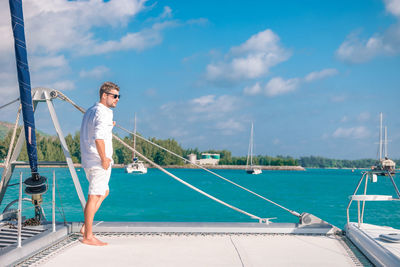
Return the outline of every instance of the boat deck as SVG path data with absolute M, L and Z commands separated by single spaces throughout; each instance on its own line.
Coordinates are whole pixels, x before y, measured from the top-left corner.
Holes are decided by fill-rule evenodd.
M 357 223 L 351 223 L 346 226 L 347 235 L 351 240 L 375 265 L 382 266 L 400 266 L 400 243 L 396 243 L 390 242 L 384 240 L 379 237 L 382 234 L 400 234 L 400 230 L 391 227 L 385 226 L 379 226 L 370 224 L 362 223 L 360 229 Z
M 282 266 L 358 266 L 358 260 L 350 255 L 347 247 L 337 236 L 261 234 L 167 234 L 148 233 L 144 234 L 111 234 L 97 236 L 103 241 L 108 242 L 109 246 L 95 247 L 82 244 L 78 239 L 73 240 L 71 245 L 63 246 L 44 257 L 35 259 L 35 264 L 42 266 L 174 266 Z
M 151 223 L 131 222 L 96 222 L 93 230 L 99 239 L 110 244 L 103 247 L 88 246 L 80 242 L 82 236 L 78 233 L 82 223 L 72 223 L 66 226 L 59 225 L 57 232 L 37 235 L 30 240 L 23 240 L 22 249 L 10 246 L 7 253 L 0 255 L 0 261 L 19 266 L 80 266 L 84 265 L 95 266 L 247 266 L 357 266 L 370 264 L 349 241 L 337 232 L 337 228 L 330 225 L 322 224 L 303 226 L 292 223 L 272 223 L 268 224 L 250 223 L 179 223 L 155 222 Z

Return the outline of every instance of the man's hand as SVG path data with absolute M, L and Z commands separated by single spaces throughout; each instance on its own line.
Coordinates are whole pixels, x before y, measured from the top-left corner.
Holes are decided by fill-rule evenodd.
M 103 168 L 104 169 L 106 170 L 110 167 L 111 159 L 105 157 L 105 158 L 101 160 L 101 164 Z

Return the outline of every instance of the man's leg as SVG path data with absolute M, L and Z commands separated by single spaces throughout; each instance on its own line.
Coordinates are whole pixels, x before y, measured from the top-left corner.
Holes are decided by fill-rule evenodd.
M 104 196 L 100 196 L 100 197 L 97 201 L 95 207 L 94 215 L 95 214 L 96 214 L 101 205 L 103 201 L 109 194 L 109 190 L 107 190 Z M 82 226 L 80 231 L 83 236 L 85 233 L 85 222 Z M 86 213 L 86 206 L 85 208 L 85 215 Z M 94 219 L 94 216 L 93 217 Z
M 107 190 L 105 194 L 105 195 L 100 197 L 96 204 L 96 208 L 95 213 L 97 212 L 101 205 L 103 201 L 109 194 L 109 190 Z
M 89 195 L 88 197 L 88 201 L 87 201 L 84 213 L 85 221 L 85 229 L 83 238 L 82 242 L 89 245 L 93 245 L 100 246 L 107 245 L 107 243 L 102 242 L 96 238 L 94 236 L 92 230 L 94 216 L 96 212 L 96 208 L 99 201 L 103 196 L 99 195 Z

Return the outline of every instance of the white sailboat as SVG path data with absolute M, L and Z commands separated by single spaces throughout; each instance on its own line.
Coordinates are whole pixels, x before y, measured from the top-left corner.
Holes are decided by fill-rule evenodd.
M 251 127 L 250 141 L 249 144 L 248 153 L 246 165 L 246 172 L 249 174 L 261 174 L 262 172 L 261 168 L 254 165 L 253 164 L 253 136 L 254 126 L 252 122 Z
M 125 166 L 125 170 L 127 173 L 140 174 L 146 174 L 147 172 L 147 167 L 145 167 L 144 162 L 137 159 L 135 152 L 133 152 L 133 162 L 128 164 Z M 134 126 L 133 145 L 133 149 L 136 150 L 136 114 L 135 112 L 134 119 Z
M 396 165 L 394 161 L 388 158 L 388 150 L 387 146 L 388 142 L 387 137 L 387 128 L 385 125 L 384 130 L 384 138 L 383 135 L 383 116 L 381 112 L 380 114 L 380 124 L 379 141 L 378 158 L 379 162 L 378 166 L 373 166 L 372 169 L 374 171 L 381 171 L 380 175 L 387 175 L 387 171 L 391 172 L 391 174 L 394 174 Z
M 380 112 L 380 122 L 379 143 L 378 156 L 379 162 L 378 166 L 374 166 L 369 170 L 362 172 L 362 176 L 358 183 L 353 195 L 350 196 L 350 200 L 347 209 L 347 223 L 345 227 L 346 235 L 362 252 L 375 266 L 400 266 L 400 229 L 396 229 L 385 225 L 377 225 L 364 222 L 364 215 L 366 212 L 366 202 L 376 201 L 383 202 L 400 202 L 400 192 L 394 180 L 395 170 L 395 162 L 388 158 L 387 139 L 387 127 L 384 128 L 384 138 L 383 135 L 383 116 Z M 378 180 L 390 179 L 391 184 L 386 181 L 386 194 L 367 194 L 368 183 L 377 183 L 379 175 L 385 177 Z M 350 208 L 353 202 L 357 202 L 357 222 L 351 222 L 350 217 Z M 391 195 L 395 191 L 395 196 Z M 393 188 L 389 189 L 390 184 Z

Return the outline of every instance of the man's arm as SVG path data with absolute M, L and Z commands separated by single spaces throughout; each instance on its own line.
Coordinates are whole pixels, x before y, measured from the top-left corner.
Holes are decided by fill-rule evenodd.
M 103 139 L 95 139 L 96 148 L 100 157 L 101 161 L 101 166 L 102 164 L 103 169 L 107 170 L 110 167 L 111 159 L 107 158 L 105 152 L 105 143 Z

